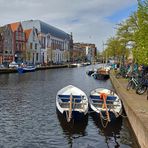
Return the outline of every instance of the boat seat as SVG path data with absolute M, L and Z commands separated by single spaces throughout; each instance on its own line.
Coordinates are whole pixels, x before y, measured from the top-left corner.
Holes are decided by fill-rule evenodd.
M 70 95 L 58 95 L 58 96 L 62 101 L 63 102 L 69 102 L 70 100 Z M 74 102 L 81 102 L 81 101 L 84 97 L 85 96 L 72 95 L 72 99 L 76 101 Z
M 107 96 L 107 101 L 115 101 L 117 97 L 115 96 Z M 101 96 L 90 95 L 90 98 L 94 100 L 103 100 L 99 97 Z

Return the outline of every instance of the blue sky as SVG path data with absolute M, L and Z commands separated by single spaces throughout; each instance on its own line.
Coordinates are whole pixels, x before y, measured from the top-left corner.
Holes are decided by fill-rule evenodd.
M 111 15 L 112 16 L 107 17 L 108 20 L 114 23 L 118 23 L 122 21 L 123 20 L 124 20 L 130 16 L 131 14 L 137 10 L 137 4 L 132 5 L 130 6 L 120 10 Z
M 33 19 L 33 20 L 37 19 L 41 20 L 62 30 L 70 34 L 72 31 L 73 35 L 74 42 L 81 42 L 92 43 L 96 44 L 98 50 L 102 50 L 102 42 L 106 42 L 107 39 L 115 34 L 115 30 L 116 24 L 126 19 L 132 12 L 136 10 L 137 4 L 137 0 L 53 0 L 0 0 L 0 26 L 10 23 L 15 22 Z

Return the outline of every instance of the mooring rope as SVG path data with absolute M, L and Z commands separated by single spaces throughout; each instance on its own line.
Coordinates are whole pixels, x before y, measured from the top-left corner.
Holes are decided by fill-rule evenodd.
M 106 113 L 106 118 L 103 116 L 102 111 L 100 111 L 101 125 L 102 123 L 103 128 L 106 128 L 108 124 L 111 120 L 110 121 L 110 117 L 108 109 L 106 102 L 107 98 L 107 94 L 105 93 L 98 93 L 100 94 L 100 98 L 104 100 L 103 101 L 102 109 L 105 109 Z M 106 119 L 106 122 L 104 125 L 103 119 L 105 121 Z
M 102 118 L 102 113 L 100 112 L 101 123 L 104 129 L 105 128 L 106 128 L 109 122 L 107 119 L 105 119 Z M 105 125 L 104 122 L 105 120 L 106 120 Z
M 70 96 L 69 109 L 70 110 L 66 112 L 66 116 L 67 122 L 70 122 L 72 118 L 72 103 L 73 105 L 72 100 L 73 100 L 72 97 L 72 93 Z
M 103 100 L 103 103 L 102 108 L 105 108 L 108 121 L 110 122 L 110 116 L 108 110 L 108 108 L 106 102 L 107 98 L 107 94 L 106 93 L 102 93 L 100 94 L 100 98 L 104 99 Z
M 96 109 L 97 110 L 99 111 L 100 119 L 101 119 L 101 123 L 104 129 L 105 128 L 106 128 L 108 124 L 109 121 L 108 121 L 107 117 L 105 118 L 102 113 L 100 109 L 99 109 L 94 106 Z M 107 121 L 105 125 L 103 121 Z M 91 112 L 95 112 L 97 111 L 93 111 Z

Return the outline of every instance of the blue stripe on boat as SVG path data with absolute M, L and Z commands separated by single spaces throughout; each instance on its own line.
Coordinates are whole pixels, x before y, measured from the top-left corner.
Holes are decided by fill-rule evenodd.
M 70 95 L 58 95 L 58 96 L 63 102 L 67 102 L 70 101 Z M 84 97 L 85 96 L 72 95 L 72 99 L 74 100 L 75 98 L 75 102 L 80 102 L 82 100 L 80 99 Z
M 111 100 L 112 101 L 116 100 L 117 97 L 115 96 L 107 96 L 107 100 Z M 96 99 L 99 100 L 100 99 L 101 100 L 100 96 L 98 96 L 90 95 L 91 100 L 92 99 Z
M 57 95 L 60 97 L 66 98 L 70 98 L 70 95 Z M 73 98 L 80 98 L 85 96 L 76 95 L 72 95 Z

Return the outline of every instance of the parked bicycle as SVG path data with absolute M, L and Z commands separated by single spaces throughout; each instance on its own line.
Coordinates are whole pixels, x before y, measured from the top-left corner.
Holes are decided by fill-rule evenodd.
M 144 94 L 146 91 L 147 89 L 147 95 L 148 93 L 148 74 L 144 75 L 141 81 L 136 89 L 136 93 L 140 95 Z
M 139 82 L 138 78 L 139 80 L 138 75 L 134 74 L 131 74 L 130 80 L 128 82 L 126 89 L 129 90 L 132 88 L 133 89 L 137 88 L 139 84 Z
M 119 71 L 119 72 L 116 73 L 116 77 L 117 79 L 121 77 L 122 77 L 126 78 L 127 76 L 127 69 L 122 66 Z

